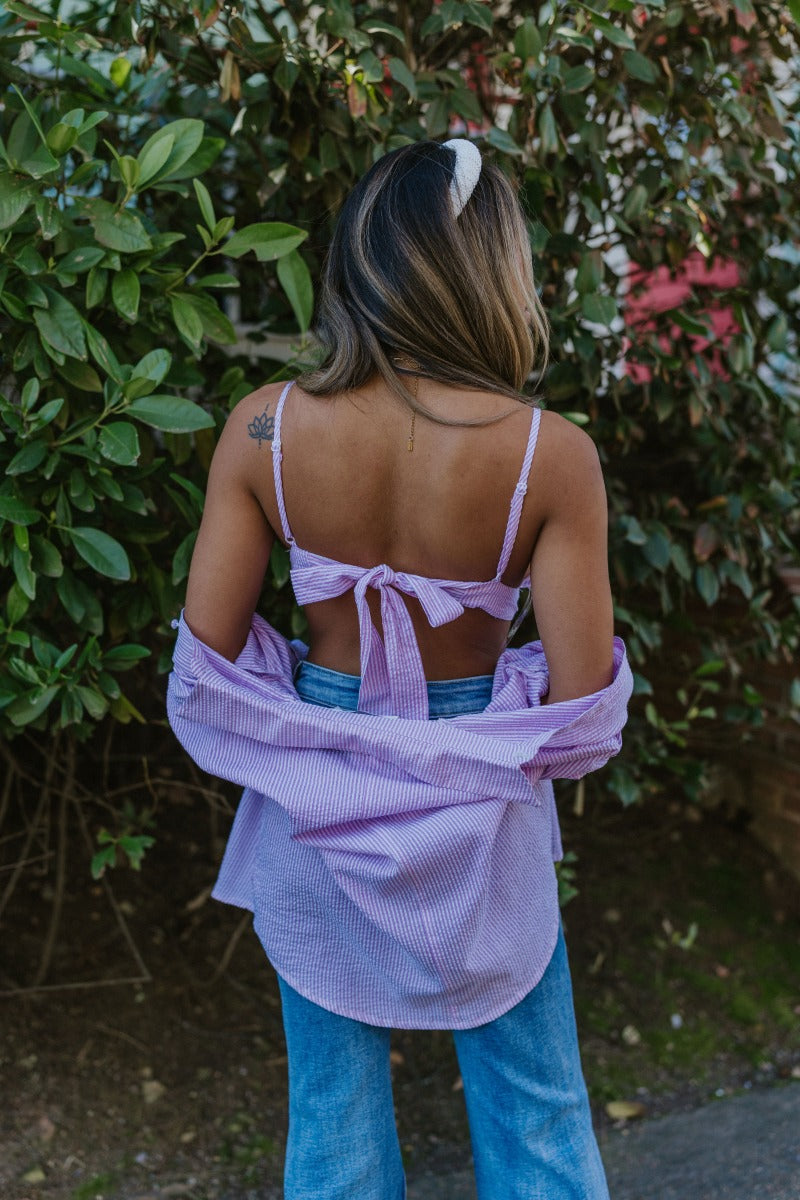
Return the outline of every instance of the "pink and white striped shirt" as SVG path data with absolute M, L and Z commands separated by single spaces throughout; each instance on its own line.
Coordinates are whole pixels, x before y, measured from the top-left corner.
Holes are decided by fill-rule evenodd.
M 169 719 L 177 737 L 200 767 L 245 787 L 214 892 L 215 898 L 252 910 L 256 929 L 275 968 L 299 993 L 334 1012 L 380 1026 L 411 1028 L 470 1028 L 492 1020 L 520 1001 L 543 975 L 556 942 L 559 916 L 554 862 L 562 855 L 551 779 L 582 777 L 619 751 L 633 681 L 621 640 L 615 639 L 613 681 L 592 696 L 543 706 L 549 680 L 541 642 L 503 652 L 496 666 L 491 701 L 483 712 L 428 722 L 426 682 L 402 593 L 417 597 L 432 625 L 454 620 L 468 604 L 510 619 L 518 593 L 500 582 L 516 532 L 538 428 L 536 409 L 496 577 L 486 582 L 445 581 L 394 571 L 384 564 L 369 568 L 339 563 L 296 547 L 286 515 L 281 482 L 280 420 L 286 388 L 276 416 L 273 458 L 283 531 L 291 551 L 293 585 L 301 604 L 354 590 L 360 625 L 362 678 L 358 712 L 303 703 L 293 686 L 293 673 L 306 648 L 287 640 L 256 615 L 245 646 L 234 664 L 200 642 L 181 618 L 168 694 Z M 367 587 L 379 590 L 384 638 L 373 627 L 365 597 Z

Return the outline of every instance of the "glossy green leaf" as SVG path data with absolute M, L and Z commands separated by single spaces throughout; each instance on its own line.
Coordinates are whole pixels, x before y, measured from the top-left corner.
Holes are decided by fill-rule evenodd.
M 283 56 L 273 74 L 273 80 L 275 84 L 287 98 L 289 96 L 299 73 L 299 69 L 298 64 L 286 56 Z
M 599 30 L 610 43 L 617 47 L 632 50 L 634 49 L 634 42 L 628 33 L 618 25 L 585 4 L 583 7 L 591 14 L 591 21 L 595 28 Z
M 400 84 L 412 98 L 416 99 L 417 95 L 417 86 L 415 78 L 405 61 L 397 57 L 393 56 L 388 58 L 388 65 L 392 78 Z
M 361 70 L 361 76 L 364 82 L 373 84 L 382 82 L 384 78 L 384 70 L 382 62 L 371 49 L 366 49 L 361 51 L 358 57 L 358 63 Z
M 11 702 L 3 711 L 5 716 L 14 726 L 21 728 L 36 721 L 47 709 L 58 694 L 59 688 L 54 685 L 30 693 Z
M 99 366 L 114 380 L 121 383 L 122 375 L 120 364 L 105 338 L 91 325 L 84 323 L 84 329 L 88 350 Z
M 313 288 L 309 268 L 296 250 L 278 260 L 277 269 L 278 278 L 292 306 L 300 331 L 305 333 L 310 325 L 313 308 Z
M 104 654 L 103 661 L 105 667 L 116 672 L 128 670 L 139 662 L 151 655 L 151 651 L 143 645 L 132 643 L 128 643 L 113 647 Z
M 55 545 L 45 537 L 34 533 L 31 538 L 32 564 L 37 574 L 53 578 L 59 578 L 63 572 L 63 560 L 61 554 Z
M 688 556 L 683 548 L 680 544 L 673 542 L 670 548 L 670 558 L 673 567 L 683 580 L 688 581 L 691 579 L 691 567 Z
M 128 466 L 137 463 L 140 452 L 138 433 L 134 425 L 128 422 L 120 421 L 114 421 L 104 425 L 101 430 L 99 438 L 99 446 L 101 454 L 106 458 L 115 463 Z
M 181 542 L 174 556 L 172 568 L 172 581 L 176 586 L 184 581 L 188 576 L 191 559 L 197 536 L 197 530 L 192 530 Z
M 79 310 L 62 295 L 48 288 L 46 292 L 48 297 L 48 309 L 33 309 L 33 318 L 43 342 L 57 351 L 69 357 L 80 359 L 85 359 L 87 355 L 86 341 L 82 319 Z
M 207 227 L 210 231 L 214 230 L 216 223 L 216 218 L 213 205 L 209 191 L 200 179 L 193 179 L 193 185 L 195 193 L 202 215 Z
M 167 432 L 176 433 L 184 433 L 214 427 L 213 417 L 198 405 L 185 399 L 166 395 L 153 395 L 138 399 L 131 403 L 126 411 L 128 415 L 146 424 Z
M 132 371 L 132 378 L 143 378 L 151 380 L 155 385 L 160 384 L 169 372 L 172 361 L 172 356 L 166 349 L 156 349 L 147 353 L 134 367 Z
M 665 570 L 670 563 L 671 551 L 671 544 L 669 539 L 662 530 L 654 530 L 648 537 L 643 547 L 643 555 L 652 566 L 661 571 Z
M 67 359 L 58 368 L 58 375 L 65 380 L 73 387 L 81 391 L 92 393 L 102 393 L 102 383 L 96 370 L 87 362 L 74 359 Z
M 139 217 L 129 209 L 119 210 L 105 200 L 95 199 L 87 204 L 86 209 L 98 242 L 103 246 L 125 253 L 131 253 L 151 249 L 151 241 Z
M 86 308 L 90 309 L 101 304 L 105 296 L 108 279 L 108 271 L 94 267 L 89 272 L 86 279 L 85 298 Z
M 0 230 L 8 229 L 14 226 L 29 206 L 33 203 L 37 193 L 36 184 L 8 171 L 0 171 Z
M 44 404 L 35 414 L 35 421 L 37 429 L 39 429 L 55 420 L 59 414 L 64 404 L 64 398 L 58 397 Z
M 281 222 L 266 222 L 249 225 L 235 232 L 225 245 L 224 252 L 230 257 L 237 258 L 252 251 L 261 262 L 273 261 L 297 248 L 308 236 L 306 232 L 294 226 Z
M 91 245 L 84 245 L 75 247 L 58 259 L 57 265 L 59 270 L 67 274 L 79 275 L 88 271 L 99 264 L 105 256 L 106 252 L 102 247 Z
M 200 147 L 203 137 L 204 130 L 202 121 L 191 118 L 184 118 L 169 123 L 148 139 L 139 157 L 140 171 L 146 153 L 161 140 L 172 139 L 168 156 L 156 170 L 152 169 L 152 160 L 147 159 L 148 167 L 147 183 L 151 186 L 155 183 L 177 178 L 181 169 L 187 164 Z
M 174 140 L 173 135 L 163 135 L 155 140 L 150 139 L 138 156 L 139 170 L 139 187 L 145 187 L 154 178 L 166 163 L 172 151 Z
M 226 144 L 223 138 L 204 137 L 198 147 L 186 161 L 178 168 L 169 163 L 169 178 L 172 183 L 187 179 L 191 179 L 204 174 L 220 155 Z
M 524 61 L 538 56 L 542 49 L 542 40 L 535 20 L 531 17 L 526 17 L 517 29 L 514 35 L 514 51 Z
M 623 64 L 630 75 L 643 82 L 650 84 L 654 84 L 660 75 L 653 61 L 635 50 L 629 50 L 623 54 Z
M 37 579 L 32 567 L 32 558 L 29 550 L 21 548 L 16 540 L 11 552 L 11 565 L 18 585 L 26 597 L 32 601 L 36 598 Z
M 127 553 L 119 541 L 103 531 L 91 526 L 79 526 L 68 529 L 68 536 L 79 555 L 87 564 L 100 574 L 113 579 L 124 581 L 130 578 L 130 564 Z
M 9 628 L 20 622 L 30 608 L 31 602 L 16 582 L 15 580 L 8 589 L 5 602 L 6 620 Z
M 717 574 L 713 567 L 706 562 L 695 569 L 695 583 L 697 590 L 708 607 L 712 606 L 716 601 L 719 595 L 719 582 Z
M 170 304 L 173 320 L 178 331 L 193 349 L 198 349 L 203 337 L 203 324 L 188 296 L 176 294 L 170 297 Z
M 648 200 L 647 188 L 640 184 L 636 184 L 627 194 L 623 207 L 623 211 L 625 218 L 629 221 L 634 221 L 645 211 Z
M 4 6 L 6 10 L 15 14 L 27 22 L 39 22 L 43 19 L 43 14 L 42 10 L 26 3 L 25 0 L 7 0 Z
M 579 293 L 583 294 L 595 292 L 602 282 L 604 273 L 602 251 L 594 250 L 584 254 L 581 260 L 576 277 L 575 285 Z
M 617 315 L 617 304 L 613 297 L 596 293 L 588 293 L 582 299 L 581 305 L 583 314 L 588 321 L 603 325 L 610 325 Z
M 102 879 L 107 868 L 113 868 L 116 862 L 117 851 L 115 845 L 111 845 L 100 848 L 92 857 L 90 864 L 90 874 L 95 881 Z
M 401 42 L 405 42 L 405 36 L 402 30 L 396 25 L 381 19 L 368 18 L 362 22 L 361 28 L 368 33 L 383 33 Z
M 786 313 L 778 313 L 770 323 L 767 333 L 767 344 L 772 351 L 781 351 L 785 349 L 787 345 L 788 329 L 788 322 Z
M 721 578 L 726 579 L 736 586 L 747 599 L 751 599 L 754 593 L 753 581 L 740 563 L 730 560 L 725 560 L 719 565 L 718 572 Z
M 19 98 L 26 112 L 20 115 L 9 138 L 9 154 L 13 161 L 15 150 L 18 154 L 17 164 L 21 170 L 38 180 L 59 167 L 58 159 L 48 149 L 46 136 L 34 106 L 29 103 L 17 85 L 12 83 L 12 88 Z M 34 134 L 17 147 L 14 137 L 15 128 L 23 125 L 26 115 Z
M 568 69 L 565 73 L 563 80 L 563 90 L 568 93 L 579 93 L 584 91 L 591 86 L 595 79 L 595 74 L 592 69 L 584 65 L 578 65 Z
M 139 278 L 136 272 L 129 267 L 113 275 L 111 291 L 113 303 L 118 313 L 127 321 L 132 323 L 136 321 L 138 313 L 141 292 Z
M 55 198 L 47 196 L 39 196 L 35 202 L 35 210 L 43 238 L 48 241 L 54 240 L 63 227 L 63 220 L 61 212 L 57 206 Z
M 490 4 L 481 2 L 477 0 L 467 0 L 463 5 L 465 23 L 475 26 L 488 34 L 492 34 L 493 26 L 492 8 Z
M 199 319 L 202 327 L 202 333 L 209 341 L 222 345 L 234 345 L 237 340 L 236 332 L 230 320 L 221 310 L 215 300 L 211 297 L 199 292 L 183 293 L 181 299 L 192 309 Z
M 520 157 L 523 153 L 522 149 L 508 132 L 493 125 L 486 136 L 487 142 L 496 149 L 506 154 L 516 157 Z
M 67 154 L 78 139 L 78 130 L 74 127 L 58 121 L 47 133 L 47 146 L 56 158 L 60 158 Z
M 448 132 L 451 110 L 449 95 L 439 94 L 428 104 L 425 115 L 426 130 L 429 138 L 435 139 Z
M 7 475 L 12 476 L 24 474 L 39 467 L 47 455 L 48 451 L 48 446 L 46 442 L 41 440 L 35 440 L 22 447 L 12 458 L 5 469 Z
M 420 35 L 423 39 L 428 38 L 441 33 L 443 28 L 443 23 L 440 9 L 434 9 L 425 19 L 420 28 Z
M 647 535 L 638 521 L 635 517 L 626 517 L 622 519 L 625 527 L 625 539 L 632 544 L 642 546 L 646 545 L 647 539 Z
M 0 496 L 0 521 L 7 521 L 13 524 L 28 526 L 34 524 L 40 519 L 41 515 L 38 511 L 17 498 L 8 494 Z

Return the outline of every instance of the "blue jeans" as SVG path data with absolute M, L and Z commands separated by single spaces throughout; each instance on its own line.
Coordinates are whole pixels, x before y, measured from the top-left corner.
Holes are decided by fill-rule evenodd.
M 479 1200 L 608 1200 L 608 1190 L 595 1138 L 579 1054 L 566 949 L 561 931 L 552 959 L 538 985 L 510 1011 L 483 1026 L 453 1032 L 464 1087 Z M 390 1030 L 331 1013 L 301 996 L 279 978 L 289 1064 L 289 1124 L 284 1185 L 285 1200 L 403 1200 L 405 1180 L 395 1122 L 389 1060 Z M 359 679 L 304 663 L 296 683 L 298 693 L 310 702 L 355 708 Z M 428 685 L 432 718 L 484 708 L 491 695 L 491 676 Z

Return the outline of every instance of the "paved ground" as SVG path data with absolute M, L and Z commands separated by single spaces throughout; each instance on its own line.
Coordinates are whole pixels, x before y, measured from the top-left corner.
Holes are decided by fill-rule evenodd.
M 607 1134 L 601 1144 L 612 1200 L 800 1200 L 800 1083 L 768 1090 L 754 1091 L 715 1102 L 699 1110 L 667 1116 Z M 470 1171 L 458 1170 L 442 1175 L 427 1174 L 409 1181 L 408 1200 L 475 1200 L 476 1195 Z

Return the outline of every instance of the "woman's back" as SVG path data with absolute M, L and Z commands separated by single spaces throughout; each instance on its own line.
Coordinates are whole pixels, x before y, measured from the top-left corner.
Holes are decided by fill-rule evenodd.
M 365 568 L 385 564 L 397 571 L 440 580 L 493 581 L 497 573 L 513 497 L 532 427 L 533 410 L 487 394 L 466 397 L 423 380 L 422 396 L 436 414 L 482 419 L 502 413 L 509 415 L 493 426 L 451 426 L 416 418 L 412 452 L 408 451 L 410 415 L 380 383 L 361 390 L 357 397 L 314 398 L 293 387 L 282 420 L 282 482 L 291 533 L 301 550 Z M 509 624 L 478 607 L 468 607 L 460 619 L 433 629 L 413 596 L 406 599 L 427 678 L 439 679 L 491 673 L 505 642 Z M 348 594 L 306 606 L 310 629 L 310 660 L 346 673 L 359 674 L 360 643 L 356 607 Z M 517 588 L 528 567 L 533 541 L 527 528 L 517 540 L 502 576 L 504 583 Z M 273 529 L 282 534 L 271 471 L 260 499 Z M 380 601 L 374 588 L 367 598 L 376 628 L 381 631 Z
M 596 452 L 587 436 L 555 414 L 543 413 L 532 467 L 526 480 L 519 480 L 535 411 L 491 393 L 462 391 L 421 379 L 419 397 L 436 416 L 484 423 L 477 425 L 445 425 L 418 415 L 411 453 L 408 449 L 411 412 L 378 380 L 352 394 L 319 398 L 293 386 L 282 414 L 280 479 L 290 531 L 301 550 L 362 568 L 385 564 L 398 571 L 444 580 L 492 581 L 497 572 L 516 486 L 527 484 L 519 525 L 501 581 L 515 589 L 531 569 L 536 616 L 559 691 L 581 694 L 605 685 L 610 667 L 610 650 L 598 660 L 597 645 L 610 644 L 610 611 L 605 554 L 605 500 Z M 243 400 L 229 419 L 216 453 L 210 479 L 204 527 L 195 554 L 187 601 L 187 617 L 198 636 L 232 658 L 242 646 L 274 536 L 284 539 L 270 449 L 282 385 L 268 385 Z M 510 622 L 472 606 L 456 619 L 433 628 L 415 598 L 404 597 L 428 680 L 490 674 L 506 642 Z M 308 606 L 310 661 L 351 675 L 361 673 L 360 629 L 351 589 Z M 205 546 L 218 565 L 221 545 L 228 561 L 226 571 L 203 571 Z M 381 633 L 380 600 L 375 588 L 367 596 L 373 623 Z M 230 636 L 221 628 L 220 613 L 226 613 Z M 214 611 L 213 629 L 203 616 Z

